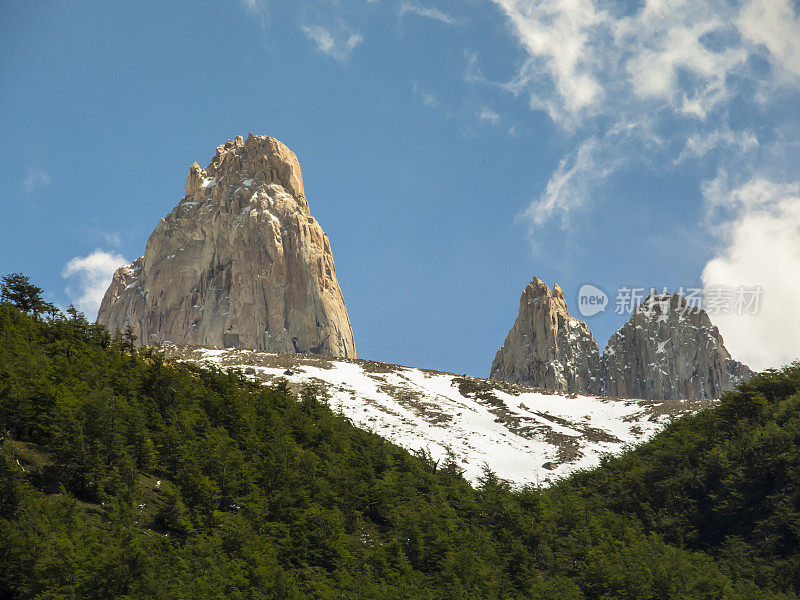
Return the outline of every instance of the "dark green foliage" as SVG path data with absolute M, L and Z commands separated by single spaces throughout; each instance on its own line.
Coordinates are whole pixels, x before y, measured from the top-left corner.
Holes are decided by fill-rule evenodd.
M 10 519 L 15 517 L 18 511 L 19 504 L 23 500 L 25 491 L 21 468 L 12 462 L 11 457 L 4 453 L 0 458 L 0 519 Z
M 42 320 L 5 303 L 0 310 L 0 598 L 360 598 L 621 600 L 794 598 L 800 582 L 800 451 L 800 366 L 763 374 L 725 398 L 719 408 L 679 421 L 647 445 L 547 490 L 514 490 L 487 470 L 476 489 L 467 484 L 454 463 L 435 464 L 426 453 L 412 455 L 334 414 L 311 388 L 298 399 L 283 385 L 260 388 L 237 373 L 166 363 L 156 351 L 133 349 L 133 340 L 115 340 L 77 313 Z
M 57 311 L 55 305 L 47 302 L 42 298 L 43 290 L 37 286 L 31 283 L 28 277 L 20 273 L 15 273 L 4 276 L 0 282 L 0 303 L 9 303 L 24 312 L 37 316 L 47 313 L 54 315 Z
M 660 534 L 667 542 L 718 556 L 733 570 L 763 585 L 773 584 L 787 591 L 796 591 L 800 585 L 800 362 L 781 371 L 766 371 L 725 396 L 718 408 L 680 420 L 648 444 L 624 456 L 606 461 L 602 468 L 575 477 L 564 486 L 564 492 L 591 499 L 594 508 L 632 516 L 648 530 Z

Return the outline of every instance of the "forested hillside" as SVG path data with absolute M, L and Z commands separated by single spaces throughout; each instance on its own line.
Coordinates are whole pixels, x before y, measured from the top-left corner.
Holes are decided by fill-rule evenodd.
M 800 365 L 760 375 L 723 398 L 719 408 L 680 419 L 648 444 L 546 490 L 513 490 L 487 470 L 476 490 L 463 479 L 456 464 L 438 464 L 424 456 L 415 456 L 349 423 L 310 388 L 298 399 L 283 384 L 265 388 L 248 382 L 240 374 L 166 362 L 156 350 L 136 350 L 129 336 L 115 337 L 73 311 L 64 317 L 51 307 L 30 307 L 6 297 L 0 316 L 0 598 L 171 598 L 580 599 L 793 599 L 800 583 L 798 488 L 800 481 Z

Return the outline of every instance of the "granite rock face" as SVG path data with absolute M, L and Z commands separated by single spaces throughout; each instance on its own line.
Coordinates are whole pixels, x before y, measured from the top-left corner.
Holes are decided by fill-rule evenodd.
M 684 298 L 676 294 L 651 294 L 636 310 L 630 320 L 610 338 L 602 357 L 602 369 L 606 394 L 610 396 L 664 400 L 718 398 L 721 394 L 752 375 L 751 370 L 740 362 L 733 360 L 724 346 L 723 339 L 705 311 L 688 305 Z
M 552 289 L 535 277 L 522 294 L 517 320 L 492 363 L 490 374 L 491 379 L 559 391 L 664 401 L 675 400 L 699 400 L 716 398 L 752 376 L 752 371 L 740 362 L 733 360 L 724 345 L 723 339 L 705 311 L 693 306 L 678 294 L 651 294 L 636 309 L 630 320 L 611 337 L 601 358 L 596 343 L 586 324 L 569 314 L 561 289 L 556 285 Z
M 101 304 L 97 320 L 114 332 L 131 324 L 140 344 L 169 342 L 210 347 L 235 347 L 275 352 L 306 352 L 354 359 L 356 352 L 350 321 L 336 276 L 329 239 L 310 212 L 305 195 L 300 165 L 294 153 L 277 139 L 250 134 L 246 140 L 239 136 L 218 147 L 212 162 L 204 169 L 196 163 L 190 167 L 183 198 L 170 214 L 161 220 L 147 242 L 144 256 L 117 270 Z
M 600 377 L 599 348 L 586 324 L 570 315 L 561 288 L 555 284 L 551 293 L 549 286 L 535 277 L 522 293 L 518 316 L 503 345 L 498 351 L 492 364 L 490 375 L 491 379 L 560 391 L 596 394 L 602 391 Z

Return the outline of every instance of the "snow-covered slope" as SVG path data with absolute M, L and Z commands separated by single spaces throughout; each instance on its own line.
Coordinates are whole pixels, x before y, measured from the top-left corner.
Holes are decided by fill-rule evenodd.
M 299 354 L 273 354 L 253 351 L 171 347 L 168 356 L 199 363 L 210 363 L 222 368 L 237 368 L 256 380 L 270 382 L 283 377 L 295 388 L 313 383 L 329 397 L 329 406 L 345 415 L 357 426 L 370 430 L 410 450 L 427 449 L 434 459 L 443 459 L 450 453 L 473 482 L 481 474 L 484 462 L 499 476 L 517 484 L 531 483 L 545 485 L 576 470 L 596 466 L 603 454 L 620 452 L 624 447 L 649 439 L 673 417 L 708 406 L 710 401 L 660 402 L 556 393 L 478 378 L 362 360 L 350 360 Z

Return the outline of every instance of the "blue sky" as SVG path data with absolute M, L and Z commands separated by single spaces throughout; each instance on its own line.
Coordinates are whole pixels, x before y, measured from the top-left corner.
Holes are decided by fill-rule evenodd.
M 800 355 L 800 171 L 800 6 L 791 0 L 733 2 L 556 0 L 457 0 L 246 1 L 173 3 L 33 2 L 9 1 L 0 24 L 5 53 L 0 60 L 1 206 L 0 273 L 25 271 L 59 304 L 75 303 L 92 313 L 114 267 L 140 255 L 154 226 L 180 199 L 190 164 L 207 165 L 218 144 L 250 131 L 277 137 L 298 153 L 313 214 L 329 234 L 360 357 L 484 376 L 516 315 L 521 291 L 534 275 L 562 287 L 574 315 L 579 286 L 593 282 L 611 295 L 609 310 L 586 319 L 602 346 L 627 317 L 613 312 L 618 287 L 760 286 L 764 291 L 758 315 L 715 317 L 733 355 L 758 368 L 786 363 Z

